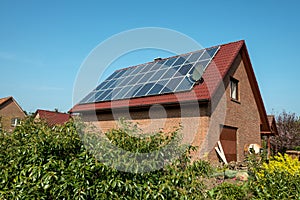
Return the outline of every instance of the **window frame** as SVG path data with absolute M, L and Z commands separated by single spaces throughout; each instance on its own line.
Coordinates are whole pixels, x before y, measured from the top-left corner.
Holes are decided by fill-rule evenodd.
M 230 77 L 230 96 L 231 100 L 239 102 L 240 98 L 239 97 L 239 80 L 236 79 L 232 77 Z M 235 90 L 232 89 L 236 88 L 235 89 Z
M 16 118 L 11 118 L 11 125 L 12 127 L 16 127 L 16 126 L 20 125 L 20 118 L 18 118 L 14 117 Z

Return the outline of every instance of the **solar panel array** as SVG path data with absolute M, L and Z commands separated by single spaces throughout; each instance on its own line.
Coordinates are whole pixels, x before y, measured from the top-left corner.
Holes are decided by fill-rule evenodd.
M 101 83 L 91 92 L 84 98 L 80 102 L 80 104 L 99 102 L 147 96 L 178 92 L 191 90 L 195 83 L 190 77 L 190 76 L 195 68 L 205 70 L 218 50 L 220 46 L 207 49 L 203 49 L 198 51 L 165 59 L 115 71 L 114 73 Z

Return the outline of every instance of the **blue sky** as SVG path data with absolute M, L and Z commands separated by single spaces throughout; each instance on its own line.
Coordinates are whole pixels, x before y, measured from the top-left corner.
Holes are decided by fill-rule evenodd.
M 23 109 L 29 112 L 33 112 L 37 109 L 51 109 L 57 108 L 61 111 L 68 111 L 72 106 L 72 100 L 73 86 L 78 72 L 83 61 L 96 46 L 113 35 L 130 29 L 148 27 L 160 27 L 176 30 L 192 38 L 205 47 L 221 44 L 242 39 L 246 40 L 249 53 L 265 104 L 268 113 L 278 113 L 284 110 L 300 114 L 299 93 L 300 80 L 299 76 L 300 68 L 299 50 L 300 42 L 300 26 L 299 1 L 294 0 L 286 1 L 176 1 L 129 1 L 29 1 L 0 0 L 0 64 L 1 74 L 0 97 L 14 96 Z M 124 56 L 111 70 L 150 61 L 155 57 L 165 57 L 166 53 L 157 51 L 155 55 L 151 52 L 144 51 L 144 56 Z

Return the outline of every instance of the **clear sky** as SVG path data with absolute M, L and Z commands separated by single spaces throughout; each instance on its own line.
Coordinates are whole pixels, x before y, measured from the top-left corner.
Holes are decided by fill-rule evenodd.
M 299 54 L 300 40 L 300 4 L 298 0 L 280 1 L 271 0 L 259 1 L 202 1 L 198 0 L 190 1 L 170 1 L 166 0 L 138 1 L 60 1 L 31 1 L 0 0 L 0 66 L 1 72 L 0 97 L 14 96 L 23 109 L 28 112 L 33 112 L 37 109 L 47 109 L 52 110 L 56 108 L 64 112 L 69 110 L 72 106 L 72 98 L 73 86 L 81 64 L 93 48 L 113 35 L 130 29 L 146 27 L 159 27 L 172 29 L 180 32 L 194 39 L 203 46 L 206 47 L 243 39 L 246 41 L 251 60 L 266 108 L 268 113 L 278 113 L 284 110 L 300 114 L 299 92 L 300 82 L 300 58 Z M 132 65 L 147 62 L 153 60 L 153 54 L 145 52 L 145 56 L 130 56 L 115 65 Z M 154 57 L 165 57 L 163 53 Z M 114 66 L 120 68 L 125 66 Z

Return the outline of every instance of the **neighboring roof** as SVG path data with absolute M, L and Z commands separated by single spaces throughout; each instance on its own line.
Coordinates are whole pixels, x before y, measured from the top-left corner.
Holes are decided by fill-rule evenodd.
M 262 98 L 257 83 L 247 50 L 244 40 L 242 40 L 221 45 L 218 51 L 205 71 L 202 77 L 204 81 L 203 83 L 195 85 L 191 91 L 181 92 L 174 94 L 173 93 L 150 96 L 140 97 L 129 99 L 101 102 L 85 104 L 78 104 L 73 107 L 70 111 L 71 113 L 78 112 L 82 112 L 98 110 L 105 110 L 114 108 L 131 107 L 136 107 L 147 106 L 155 104 L 169 104 L 195 100 L 202 101 L 210 101 L 212 96 L 213 96 L 232 65 L 238 54 L 242 56 L 245 66 L 250 82 L 251 86 L 257 105 L 260 114 L 262 126 L 262 131 L 270 131 L 270 128 Z
M 275 116 L 273 115 L 268 115 L 268 120 L 270 128 L 271 128 L 271 132 L 267 132 L 263 134 L 267 134 L 278 135 L 278 131 L 276 123 Z
M 1 98 L 0 101 L 0 106 L 9 100 L 13 98 L 12 96 L 8 96 L 10 97 Z
M 46 121 L 46 122 L 49 126 L 60 125 L 61 125 L 67 122 L 71 117 L 71 115 L 70 114 L 62 113 L 54 111 L 51 111 L 38 109 L 34 114 L 35 118 L 41 119 Z
M 25 117 L 26 115 L 22 108 L 21 107 L 12 96 L 10 96 L 8 97 L 0 98 L 0 110 L 1 108 L 1 107 L 5 105 L 5 102 L 6 104 L 9 100 L 10 101 L 14 102 L 17 106 L 24 114 Z

